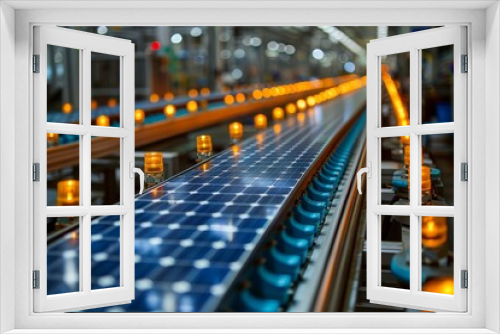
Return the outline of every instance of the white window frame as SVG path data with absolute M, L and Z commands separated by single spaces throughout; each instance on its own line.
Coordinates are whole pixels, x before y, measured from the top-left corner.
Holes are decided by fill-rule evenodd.
M 39 73 L 33 73 L 34 99 L 34 162 L 39 163 L 39 181 L 33 184 L 34 206 L 33 226 L 34 232 L 34 270 L 39 270 L 39 288 L 34 290 L 34 312 L 70 311 L 128 303 L 135 297 L 134 254 L 135 227 L 134 182 L 134 174 L 132 170 L 135 158 L 134 87 L 134 65 L 135 60 L 134 45 L 128 40 L 51 26 L 35 26 L 34 31 L 34 53 L 39 56 Z M 75 292 L 47 295 L 47 233 L 46 222 L 48 217 L 79 217 L 79 291 Z M 78 85 L 80 96 L 78 110 L 80 118 L 79 124 L 47 122 L 47 45 L 63 47 L 78 50 L 80 73 Z M 80 151 L 79 161 L 80 171 L 80 201 L 78 206 L 47 206 L 47 144 L 46 133 L 78 135 Z M 120 279 L 119 286 L 110 288 L 91 290 L 91 222 L 92 216 L 114 215 L 120 216 L 120 235 L 119 239 L 120 259 Z M 120 63 L 120 127 L 115 127 L 91 125 L 91 56 L 92 52 L 116 56 Z M 120 174 L 120 202 L 114 205 L 91 205 L 91 149 L 93 136 L 115 138 L 120 140 L 119 156 Z
M 467 102 L 467 73 L 461 73 L 461 56 L 466 54 L 466 28 L 458 25 L 437 28 L 419 32 L 399 35 L 372 41 L 367 46 L 368 89 L 367 94 L 367 162 L 371 169 L 371 177 L 367 179 L 367 298 L 373 303 L 427 310 L 441 310 L 463 312 L 467 309 L 466 301 L 467 291 L 461 288 L 461 270 L 467 270 L 467 238 L 466 234 L 467 220 L 467 182 L 461 182 L 460 163 L 467 163 L 466 128 Z M 454 295 L 422 292 L 421 243 L 421 221 L 422 216 L 433 216 L 454 217 L 454 258 L 453 263 Z M 421 87 L 422 68 L 421 50 L 439 47 L 453 45 L 454 70 L 453 81 L 454 98 L 453 109 L 454 117 L 453 122 L 426 124 L 422 124 L 421 119 L 422 92 Z M 421 204 L 421 159 L 422 135 L 454 133 L 454 167 L 454 206 L 426 206 Z M 410 289 L 400 289 L 381 286 L 381 219 L 382 215 L 410 217 Z M 402 53 L 409 53 L 410 104 L 409 109 L 410 120 L 409 125 L 382 127 L 381 97 L 382 87 L 381 57 Z M 410 136 L 410 169 L 418 171 L 410 174 L 412 186 L 409 190 L 410 205 L 381 205 L 381 138 Z
M 497 169 L 500 158 L 499 151 L 484 153 L 485 131 L 490 131 L 488 139 L 494 148 L 500 146 L 500 137 L 498 133 L 500 100 L 498 96 L 500 72 L 498 61 L 500 45 L 500 13 L 497 3 L 468 1 L 451 3 L 446 1 L 390 3 L 382 1 L 361 2 L 343 1 L 325 3 L 314 2 L 278 1 L 269 9 L 269 3 L 238 1 L 224 4 L 224 11 L 215 3 L 197 3 L 195 10 L 189 3 L 128 2 L 123 3 L 83 1 L 79 2 L 7 2 L 0 3 L 1 85 L 0 159 L 1 233 L 0 263 L 2 271 L 0 278 L 2 331 L 16 329 L 15 333 L 38 333 L 37 329 L 51 328 L 50 332 L 75 332 L 70 328 L 89 328 L 87 332 L 102 333 L 109 329 L 127 329 L 128 333 L 145 333 L 145 329 L 133 331 L 140 324 L 166 332 L 178 332 L 174 328 L 198 328 L 191 332 L 205 332 L 210 327 L 215 332 L 236 332 L 235 328 L 255 328 L 255 332 L 277 332 L 286 327 L 288 332 L 343 332 L 342 328 L 361 333 L 382 332 L 415 333 L 408 328 L 419 328 L 421 332 L 457 332 L 459 328 L 468 333 L 488 333 L 500 331 L 498 316 L 500 305 L 498 284 L 500 265 L 498 260 L 500 232 L 497 222 L 500 218 L 500 176 Z M 470 113 L 468 123 L 470 161 L 469 176 L 473 181 L 469 190 L 469 234 L 472 240 L 468 247 L 470 276 L 468 295 L 469 309 L 467 313 L 397 314 L 338 313 L 334 314 L 161 314 L 86 314 L 75 317 L 64 314 L 37 315 L 32 313 L 31 263 L 30 256 L 32 213 L 25 208 L 31 205 L 26 199 L 31 190 L 31 162 L 32 104 L 25 96 L 30 95 L 31 33 L 33 24 L 57 24 L 62 25 L 99 25 L 103 24 L 124 25 L 318 25 L 422 25 L 461 24 L 469 27 L 469 45 L 470 69 L 468 100 Z M 484 258 L 487 251 L 493 253 L 492 260 L 486 269 Z M 151 8 L 141 10 L 120 8 L 120 6 Z M 491 172 L 490 181 L 485 182 L 485 171 Z M 70 7 L 60 10 L 45 10 L 49 7 L 56 8 L 63 6 Z M 16 188 L 14 200 L 8 198 Z M 15 146 L 11 141 L 15 134 Z M 4 112 L 15 110 L 15 114 Z M 485 72 L 485 62 L 489 64 Z M 14 96 L 13 81 L 16 88 Z

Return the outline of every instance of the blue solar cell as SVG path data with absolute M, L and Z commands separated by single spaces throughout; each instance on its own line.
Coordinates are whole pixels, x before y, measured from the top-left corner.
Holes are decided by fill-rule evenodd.
M 161 269 L 154 277 L 155 281 L 163 282 L 168 283 L 186 280 L 190 272 L 195 270 L 192 266 L 176 265 L 172 265 Z
M 234 203 L 241 204 L 250 204 L 257 203 L 261 197 L 260 195 L 238 195 L 240 196 L 233 197 L 231 201 Z
M 224 203 L 232 201 L 234 202 L 234 198 L 235 200 L 234 194 L 217 194 L 210 197 L 210 202 L 217 203 Z
M 238 248 L 224 248 L 226 249 L 221 249 L 216 251 L 210 260 L 213 263 L 219 262 L 224 263 L 230 263 L 235 262 L 240 258 L 244 251 L 244 249 Z
M 206 205 L 199 205 L 201 206 L 197 207 L 196 212 L 198 214 L 210 214 L 220 212 L 224 209 L 225 206 L 220 204 L 208 204 Z
M 207 285 L 211 285 L 220 284 L 229 273 L 231 271 L 227 268 L 222 268 L 212 267 L 210 268 L 206 268 L 199 270 L 193 278 L 191 283 L 198 284 Z
M 279 206 L 256 206 L 251 209 L 249 213 L 249 216 L 254 217 L 267 217 L 269 218 L 274 216 L 277 212 L 279 208 Z
M 227 206 L 224 208 L 223 208 L 221 212 L 224 214 L 243 214 L 248 212 L 251 208 L 251 206 L 239 205 L 230 205 L 232 206 Z
M 286 196 L 283 196 L 272 195 L 268 196 L 262 196 L 259 201 L 258 204 L 263 205 L 278 205 L 284 202 L 286 198 Z
M 213 248 L 205 246 L 206 247 L 198 246 L 192 246 L 190 247 L 185 247 L 180 253 L 176 255 L 176 260 L 192 260 L 205 258 L 205 259 L 209 257 L 210 252 L 213 251 Z
M 181 192 L 177 190 L 174 191 L 176 192 L 172 192 L 172 190 L 169 190 L 169 191 L 160 197 L 160 201 L 173 201 L 184 200 L 191 195 L 189 192 Z
M 207 196 L 207 194 L 198 193 L 196 194 L 191 194 L 184 199 L 187 202 L 198 202 L 207 200 L 212 196 L 210 195 Z
M 267 191 L 271 189 L 272 188 L 266 187 L 252 187 L 254 186 L 246 188 L 245 188 L 243 192 L 245 194 L 263 194 L 267 192 Z
M 297 183 L 316 160 L 329 141 L 363 103 L 365 92 L 360 90 L 355 102 L 334 102 L 308 112 L 303 123 L 291 116 L 283 123 L 281 133 L 275 133 L 272 128 L 238 144 L 239 151 L 236 155 L 232 150 L 225 151 L 206 162 L 202 168 L 198 166 L 157 186 L 154 190 L 137 197 L 135 204 L 136 239 L 135 243 L 136 259 L 136 297 L 131 304 L 98 309 L 104 311 L 158 312 L 163 311 L 213 311 L 223 296 L 220 289 L 230 285 L 235 276 L 233 271 L 242 266 L 259 239 L 272 222 Z M 50 266 L 50 286 L 53 291 L 72 291 L 63 278 L 71 266 L 78 269 L 78 258 L 62 259 L 61 252 L 75 249 L 68 239 L 61 239 L 48 246 L 49 256 L 55 254 Z M 102 257 L 99 266 L 116 265 L 115 259 L 118 248 L 106 247 L 106 242 L 114 241 L 119 235 L 119 227 L 114 225 L 117 218 L 101 217 L 92 233 L 100 234 L 101 240 L 92 240 L 92 248 L 99 253 L 109 253 L 107 258 Z M 113 271 L 112 277 L 119 279 L 118 273 Z M 108 277 L 101 284 L 112 282 Z M 340 109 L 332 107 L 336 103 Z
M 145 221 L 149 221 L 154 225 L 166 225 L 176 223 L 181 224 L 185 223 L 183 222 L 188 218 L 182 213 L 167 213 L 169 214 L 155 215 L 154 214 L 154 218 L 150 220 L 142 220 Z M 136 218 L 137 220 L 137 215 Z
M 229 186 L 222 188 L 220 191 L 220 193 L 225 194 L 234 194 L 243 193 L 245 187 L 241 186 Z
M 218 192 L 225 186 L 217 185 L 211 185 L 209 186 L 205 186 L 201 187 L 197 190 L 199 194 L 200 193 L 210 194 Z
M 267 192 L 268 195 L 286 195 L 290 193 L 291 189 L 292 188 L 270 188 Z
M 236 226 L 239 228 L 244 229 L 256 230 L 263 227 L 267 224 L 268 220 L 263 218 L 248 218 L 246 219 L 242 219 L 238 220 L 238 222 Z
M 149 205 L 150 203 L 151 205 L 150 201 L 136 200 L 135 203 L 135 209 L 138 210 L 136 209 L 141 209 Z

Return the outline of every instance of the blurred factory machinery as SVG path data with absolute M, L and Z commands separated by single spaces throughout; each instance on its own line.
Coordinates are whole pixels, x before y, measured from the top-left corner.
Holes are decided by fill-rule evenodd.
M 182 311 L 301 312 L 318 311 L 324 312 L 413 311 L 371 304 L 366 299 L 365 199 L 356 194 L 354 173 L 365 163 L 365 106 L 366 102 L 365 47 L 368 40 L 424 29 L 409 27 L 101 27 L 71 27 L 70 28 L 132 40 L 136 47 L 135 80 L 136 165 L 144 170 L 147 191 L 136 199 L 136 298 L 131 304 L 95 309 L 90 312 L 165 312 Z M 65 206 L 79 204 L 80 137 L 76 135 L 47 133 L 47 205 Z M 78 52 L 51 45 L 48 50 L 48 122 L 79 123 Z M 422 224 L 423 287 L 428 291 L 448 291 L 453 260 L 452 218 L 424 217 Z M 432 205 L 453 205 L 453 136 L 432 135 L 422 139 L 422 202 Z M 48 294 L 76 291 L 78 260 L 64 255 L 78 248 L 78 218 L 48 218 Z M 114 127 L 121 125 L 119 58 L 92 53 L 92 125 Z M 112 287 L 119 282 L 119 215 L 92 219 L 92 288 Z M 110 205 L 120 201 L 120 139 L 94 137 L 91 142 L 92 204 Z M 409 285 L 408 217 L 383 217 L 382 242 L 382 285 L 407 289 Z M 409 138 L 382 138 L 382 205 L 407 205 L 409 186 Z M 406 125 L 409 120 L 408 59 L 401 55 L 383 60 L 382 126 Z M 423 55 L 427 61 L 424 70 L 429 99 L 424 102 L 426 122 L 449 121 L 452 109 L 449 82 L 450 50 Z

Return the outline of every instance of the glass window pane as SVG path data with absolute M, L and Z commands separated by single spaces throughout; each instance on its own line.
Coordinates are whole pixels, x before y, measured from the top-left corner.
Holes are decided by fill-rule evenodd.
M 120 178 L 120 154 L 121 138 L 96 137 L 92 137 L 91 146 L 91 175 L 92 179 L 91 192 L 91 201 L 92 205 L 116 205 L 120 204 L 120 191 L 121 187 Z
M 405 137 L 389 137 L 385 138 L 381 138 L 381 165 L 381 205 L 409 205 L 408 178 L 408 173 L 410 160 L 409 149 L 409 138 Z
M 119 127 L 120 123 L 120 57 L 111 55 L 92 52 L 91 55 L 91 97 L 92 125 Z
M 79 111 L 80 107 L 80 89 L 79 85 L 80 81 L 80 63 L 79 59 L 80 55 L 80 50 L 57 46 L 47 45 L 47 122 L 68 123 L 80 123 L 80 115 Z
M 445 294 L 454 294 L 453 253 L 454 249 L 453 234 L 454 226 L 452 217 L 437 217 L 425 216 L 421 217 L 422 245 L 422 255 L 421 259 L 422 271 L 422 291 Z
M 447 206 L 454 206 L 454 134 L 438 134 L 436 135 L 422 135 L 422 145 L 424 157 L 422 171 L 422 205 Z
M 121 220 L 121 216 L 104 216 L 102 217 L 92 217 L 91 226 L 91 287 L 93 290 L 120 286 L 120 242 Z
M 421 50 L 422 74 L 422 111 L 421 120 L 422 124 L 449 122 L 454 122 L 454 107 L 453 103 L 454 93 L 454 49 L 453 45 L 439 47 Z
M 410 281 L 410 216 L 396 216 L 384 215 L 380 216 L 381 236 L 381 286 L 402 289 L 409 289 Z
M 69 206 L 80 205 L 80 148 L 80 136 L 74 135 L 47 133 L 47 206 Z M 66 149 L 71 147 L 71 151 Z
M 404 126 L 410 124 L 410 109 L 409 105 L 410 93 L 410 52 L 403 52 L 405 53 L 394 54 L 381 57 L 381 74 L 382 80 L 381 87 L 381 127 L 394 126 Z
M 80 269 L 80 248 L 79 227 L 80 217 L 58 217 L 56 218 L 47 218 L 47 294 L 49 295 L 80 291 L 80 281 L 79 277 Z

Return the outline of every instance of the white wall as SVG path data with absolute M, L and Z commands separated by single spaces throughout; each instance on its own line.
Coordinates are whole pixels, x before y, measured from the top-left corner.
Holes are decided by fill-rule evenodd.
M 14 263 L 14 257 L 10 256 L 4 257 L 3 254 L 14 254 L 14 249 L 15 205 L 14 201 L 15 179 L 15 152 L 13 143 L 15 134 L 14 129 L 15 114 L 14 97 L 15 93 L 14 84 L 11 80 L 15 77 L 15 12 L 10 6 L 0 2 L 0 58 L 0 174 L 0 221 L 9 223 L 0 225 L 0 252 L 4 260 L 0 262 L 0 333 L 14 328 Z
M 500 159 L 500 93 L 493 87 L 498 87 L 500 79 L 500 5 L 497 3 L 487 8 L 486 19 L 486 67 L 489 74 L 486 78 L 486 136 L 485 151 L 486 155 L 485 172 L 487 179 L 485 190 L 486 194 L 486 219 L 493 223 L 487 224 L 486 237 L 486 243 L 493 251 L 486 255 L 486 275 L 489 279 L 486 288 L 486 327 L 495 332 L 500 332 L 500 310 L 498 301 L 500 297 L 500 249 L 498 241 L 500 233 L 500 173 L 499 169 Z

